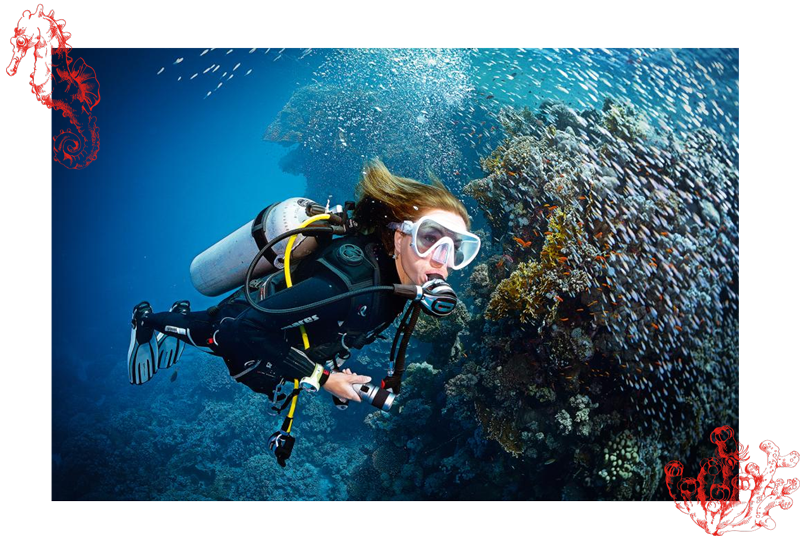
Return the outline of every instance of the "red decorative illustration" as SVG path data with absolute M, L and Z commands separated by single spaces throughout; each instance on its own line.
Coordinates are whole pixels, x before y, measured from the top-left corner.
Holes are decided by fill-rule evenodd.
M 770 440 L 762 442 L 759 448 L 767 454 L 767 464 L 762 472 L 756 463 L 748 463 L 742 470 L 741 466 L 749 459 L 746 448 L 734 439 L 734 431 L 728 426 L 715 428 L 711 435 L 711 441 L 717 445 L 715 457 L 704 460 L 698 478 L 682 478 L 684 467 L 679 461 L 674 460 L 665 465 L 666 483 L 677 508 L 691 517 L 693 521 L 709 534 L 718 535 L 733 531 L 750 532 L 761 528 L 774 529 L 776 524 L 769 514 L 771 508 L 778 506 L 785 510 L 791 507 L 794 501 L 787 496 L 800 487 L 800 480 L 793 478 L 786 481 L 782 479 L 772 480 L 778 468 L 795 467 L 800 459 L 797 450 L 781 457 L 779 448 Z M 749 494 L 748 500 L 743 499 Z
M 9 76 L 15 76 L 20 61 L 30 49 L 34 49 L 34 66 L 30 84 L 37 99 L 48 107 L 58 109 L 77 130 L 77 134 L 70 129 L 62 130 L 54 139 L 54 159 L 71 169 L 83 168 L 96 159 L 99 148 L 99 136 L 96 119 L 91 112 L 100 100 L 99 85 L 93 69 L 80 58 L 73 60 L 70 56 L 69 33 L 63 31 L 66 21 L 54 19 L 54 10 L 45 16 L 41 3 L 35 13 L 24 11 L 11 40 L 14 49 L 12 60 L 7 70 Z M 52 92 L 58 87 L 56 94 L 63 97 L 54 100 L 46 88 L 47 83 L 52 80 Z

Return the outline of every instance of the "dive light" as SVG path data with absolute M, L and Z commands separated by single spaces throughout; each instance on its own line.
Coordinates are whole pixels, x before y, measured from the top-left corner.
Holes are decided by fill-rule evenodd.
M 366 383 L 368 384 L 353 384 L 353 387 L 360 397 L 362 401 L 367 401 L 373 406 L 384 411 L 390 411 L 396 395 L 385 389 Z

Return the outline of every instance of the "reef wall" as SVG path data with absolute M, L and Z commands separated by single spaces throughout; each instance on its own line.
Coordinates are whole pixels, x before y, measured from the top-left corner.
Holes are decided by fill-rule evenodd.
M 506 137 L 482 163 L 484 176 L 469 183 L 464 191 L 478 201 L 490 226 L 482 263 L 473 270 L 465 293 L 467 307 L 437 327 L 422 326 L 422 337 L 439 329 L 448 337 L 428 337 L 438 348 L 410 370 L 395 414 L 375 414 L 366 421 L 375 431 L 375 456 L 361 465 L 356 482 L 382 482 L 383 488 L 350 486 L 350 498 L 535 499 L 667 499 L 665 490 L 659 488 L 660 468 L 674 456 L 695 461 L 709 453 L 700 450 L 709 431 L 724 422 L 738 427 L 738 164 L 736 152 L 712 130 L 699 128 L 679 136 L 664 128 L 654 128 L 630 102 L 606 100 L 601 108 L 579 112 L 558 101 L 545 101 L 538 110 L 505 108 L 498 116 Z M 396 463 L 388 472 L 384 456 Z

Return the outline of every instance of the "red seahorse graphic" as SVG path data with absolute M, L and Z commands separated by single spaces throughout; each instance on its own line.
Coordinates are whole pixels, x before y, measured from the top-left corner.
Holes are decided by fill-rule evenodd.
M 60 132 L 54 139 L 54 159 L 71 169 L 83 168 L 96 159 L 99 148 L 99 136 L 96 119 L 91 112 L 100 100 L 99 85 L 94 70 L 80 58 L 73 60 L 70 56 L 69 33 L 63 31 L 66 21 L 54 19 L 54 10 L 45 16 L 41 3 L 35 13 L 24 11 L 11 40 L 13 47 L 13 56 L 7 72 L 10 77 L 15 75 L 20 61 L 30 49 L 34 50 L 34 66 L 30 84 L 37 99 L 48 107 L 58 109 L 77 130 L 77 134 L 70 129 Z M 46 92 L 47 82 L 53 80 L 51 93 Z M 53 93 L 61 97 L 53 100 Z
M 759 448 L 767 454 L 767 464 L 762 471 L 756 463 L 749 463 L 742 467 L 749 458 L 746 448 L 735 439 L 733 429 L 728 426 L 715 428 L 711 435 L 711 441 L 717 445 L 715 456 L 704 461 L 697 478 L 685 478 L 683 465 L 677 460 L 670 461 L 665 467 L 666 483 L 670 494 L 679 510 L 691 517 L 694 522 L 708 533 L 717 536 L 733 531 L 751 532 L 762 527 L 772 531 L 776 524 L 770 515 L 770 509 L 777 506 L 787 510 L 794 502 L 788 496 L 800 487 L 800 479 L 773 479 L 777 468 L 795 467 L 800 460 L 800 453 L 794 451 L 782 456 L 776 444 L 768 440 L 761 443 Z

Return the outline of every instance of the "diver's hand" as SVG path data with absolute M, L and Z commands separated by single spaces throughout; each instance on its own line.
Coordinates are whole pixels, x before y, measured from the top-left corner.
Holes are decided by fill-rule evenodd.
M 355 389 L 354 385 L 362 385 L 371 381 L 371 377 L 354 374 L 349 369 L 345 369 L 341 372 L 332 372 L 322 388 L 342 400 L 350 400 L 361 403 L 361 399 Z

